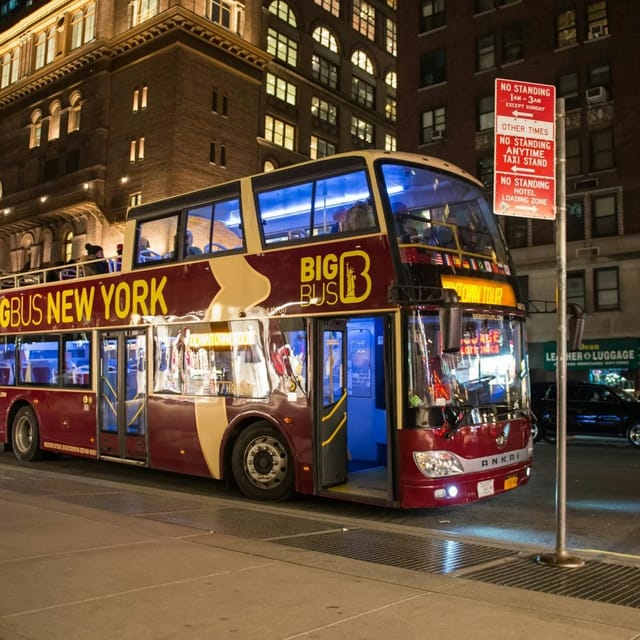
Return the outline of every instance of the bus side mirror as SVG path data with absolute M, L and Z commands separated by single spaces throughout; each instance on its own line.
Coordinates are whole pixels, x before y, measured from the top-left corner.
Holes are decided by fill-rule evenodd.
M 578 351 L 582 342 L 585 321 L 583 309 L 577 304 L 572 303 L 569 306 L 570 317 L 569 315 L 569 326 L 568 347 L 569 351 Z
M 459 303 L 459 298 L 456 292 L 452 289 L 443 289 L 443 303 L 439 311 L 439 315 L 441 331 L 442 353 L 460 352 L 462 340 L 463 316 L 463 310 Z

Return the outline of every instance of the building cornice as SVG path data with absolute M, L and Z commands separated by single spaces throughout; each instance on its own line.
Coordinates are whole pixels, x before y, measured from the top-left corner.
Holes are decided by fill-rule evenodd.
M 270 55 L 224 28 L 181 7 L 173 7 L 109 40 L 100 39 L 84 45 L 61 60 L 53 63 L 11 85 L 0 93 L 0 110 L 19 101 L 25 97 L 51 85 L 66 76 L 104 60 L 111 61 L 143 45 L 152 43 L 157 38 L 178 30 L 189 34 L 259 70 L 263 70 L 271 59 Z

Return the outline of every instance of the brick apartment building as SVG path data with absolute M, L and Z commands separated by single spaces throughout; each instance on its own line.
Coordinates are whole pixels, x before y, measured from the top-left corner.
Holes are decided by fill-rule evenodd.
M 87 242 L 103 245 L 107 256 L 115 253 L 128 207 L 314 157 L 319 157 L 358 147 L 395 147 L 395 52 L 396 43 L 395 0 L 0 0 L 0 272 L 11 273 L 81 257 Z
M 555 85 L 566 107 L 567 209 L 567 300 L 580 304 L 587 312 L 583 347 L 575 360 L 568 361 L 568 377 L 612 382 L 625 388 L 638 389 L 639 329 L 640 300 L 636 290 L 640 265 L 640 176 L 636 151 L 640 140 L 638 64 L 640 57 L 640 6 L 633 0 L 559 0 L 547 3 L 534 0 L 424 0 L 398 3 L 398 149 L 445 157 L 483 179 L 490 199 L 493 181 L 494 85 L 496 77 Z M 555 307 L 540 301 L 555 301 L 556 275 L 555 224 L 549 221 L 504 217 L 503 225 L 532 312 L 528 321 L 532 378 L 554 378 L 557 326 L 555 313 L 535 313 Z

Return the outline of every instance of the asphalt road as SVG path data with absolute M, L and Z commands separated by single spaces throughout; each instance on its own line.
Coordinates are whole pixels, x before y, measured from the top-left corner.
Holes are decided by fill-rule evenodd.
M 312 497 L 298 497 L 287 505 L 301 512 L 360 518 L 364 520 L 390 523 L 480 540 L 510 545 L 526 545 L 542 552 L 551 552 L 558 547 L 558 510 L 556 506 L 556 446 L 542 443 L 535 446 L 533 477 L 527 486 L 474 504 L 442 509 L 405 511 L 338 502 Z M 638 488 L 640 465 L 640 451 L 621 441 L 571 441 L 567 448 L 567 464 L 565 520 L 565 545 L 567 549 L 618 554 L 640 560 L 640 492 Z M 47 471 L 66 473 L 201 495 L 232 497 L 240 501 L 247 500 L 235 490 L 229 490 L 220 482 L 100 462 L 69 458 L 55 458 L 34 463 Z M 10 452 L 0 453 L 0 466 L 19 464 Z

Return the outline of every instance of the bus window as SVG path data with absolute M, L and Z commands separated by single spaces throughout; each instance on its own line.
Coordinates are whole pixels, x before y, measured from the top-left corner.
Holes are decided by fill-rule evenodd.
M 222 201 L 211 203 L 192 208 L 187 210 L 187 235 L 191 234 L 191 241 L 187 240 L 185 244 L 185 255 L 209 254 L 240 249 L 243 247 L 243 240 L 240 210 L 240 198 L 233 198 Z
M 20 357 L 19 380 L 24 383 L 43 385 L 57 384 L 59 371 L 59 339 L 45 336 L 27 336 L 18 338 L 18 346 Z
M 154 391 L 195 395 L 217 395 L 258 398 L 266 397 L 271 389 L 259 327 L 255 321 L 234 321 L 227 323 L 208 323 L 185 326 L 156 326 L 156 346 L 154 380 Z
M 0 385 L 11 385 L 15 384 L 15 338 L 12 336 L 4 336 L 0 338 Z
M 134 258 L 134 265 L 139 266 L 164 260 L 170 260 L 175 259 L 176 255 L 175 239 L 177 235 L 179 217 L 177 213 L 166 217 L 140 222 L 136 231 L 137 243 L 137 249 Z
M 63 351 L 62 374 L 62 381 L 64 386 L 88 386 L 90 382 L 91 342 L 88 334 L 75 333 L 63 336 Z
M 323 240 L 322 236 L 329 233 L 373 231 L 376 227 L 375 217 L 371 204 L 370 191 L 365 171 L 357 170 L 325 178 L 309 179 L 290 186 L 286 185 L 279 188 L 258 193 L 257 200 L 265 245 L 298 241 L 320 236 L 319 240 Z

